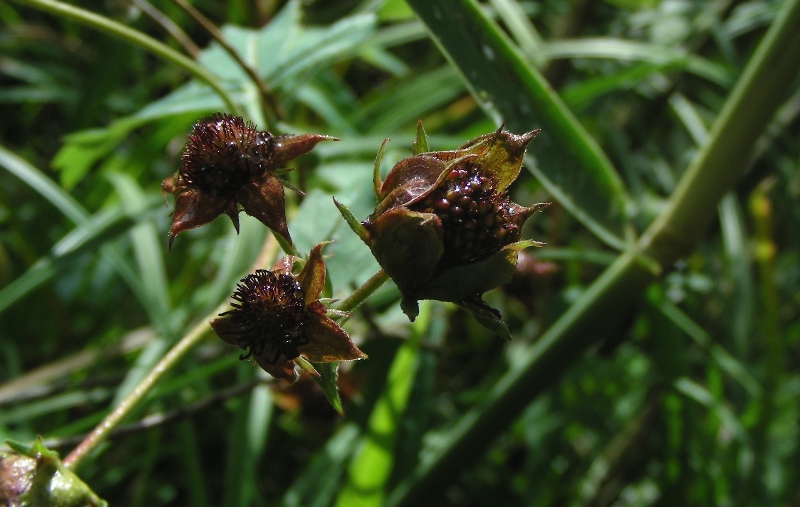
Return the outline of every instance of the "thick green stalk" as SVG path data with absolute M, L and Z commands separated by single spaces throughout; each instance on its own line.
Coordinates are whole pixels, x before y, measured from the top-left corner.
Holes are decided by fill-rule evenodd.
M 793 0 L 786 3 L 757 49 L 714 124 L 709 140 L 685 173 L 662 216 L 655 221 L 643 237 L 639 250 L 624 253 L 593 283 L 576 303 L 543 334 L 521 366 L 505 375 L 482 404 L 465 415 L 453 428 L 450 440 L 396 488 L 389 500 L 389 505 L 417 505 L 431 499 L 437 490 L 452 482 L 458 471 L 482 457 L 492 438 L 505 428 L 585 350 L 618 323 L 655 275 L 640 262 L 642 252 L 667 268 L 680 256 L 691 252 L 714 216 L 721 196 L 731 188 L 748 163 L 753 146 L 784 99 L 800 68 L 800 0 Z M 470 0 L 463 0 L 472 9 L 476 8 Z M 444 47 L 447 51 L 459 49 Z
M 227 109 L 237 115 L 242 115 L 241 111 L 228 93 L 219 83 L 219 79 L 204 67 L 187 57 L 149 36 L 115 21 L 81 8 L 53 0 L 14 0 L 18 3 L 66 18 L 72 19 L 87 26 L 94 28 L 139 47 L 149 52 L 168 63 L 173 64 L 183 69 L 200 81 L 205 83 L 215 91 L 223 101 Z
M 800 2 L 793 0 L 785 4 L 754 53 L 738 82 L 716 119 L 707 142 L 684 173 L 666 207 L 643 236 L 640 244 L 643 250 L 666 266 L 690 252 L 702 237 L 707 227 L 716 215 L 716 209 L 722 197 L 736 182 L 750 163 L 754 145 L 779 107 L 787 97 L 789 88 L 800 71 Z
M 381 269 L 380 269 L 351 294 L 337 305 L 337 309 L 343 311 L 351 311 L 357 307 L 369 296 L 373 293 L 389 279 L 388 275 Z

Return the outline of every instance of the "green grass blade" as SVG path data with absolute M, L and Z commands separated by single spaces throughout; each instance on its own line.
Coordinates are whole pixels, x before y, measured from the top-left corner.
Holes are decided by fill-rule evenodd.
M 140 302 L 147 308 L 149 316 L 159 319 L 154 323 L 161 333 L 170 333 L 172 325 L 166 270 L 164 264 L 164 258 L 166 234 L 159 234 L 153 222 L 142 222 L 130 231 L 130 236 L 138 269 L 138 278 L 147 297 Z M 133 217 L 144 213 L 150 203 L 140 186 L 130 176 L 120 173 L 111 173 L 109 177 L 119 196 L 120 201 L 128 213 Z
M 151 53 L 169 63 L 184 69 L 196 78 L 211 87 L 231 111 L 235 112 L 239 109 L 226 90 L 223 89 L 218 79 L 204 67 L 153 38 L 143 33 L 117 22 L 87 10 L 68 4 L 52 0 L 16 0 L 21 4 L 49 12 L 55 15 L 71 19 L 130 43 Z
M 434 3 L 418 0 L 409 0 L 410 4 L 426 25 L 431 35 L 445 54 L 460 71 L 476 100 L 496 123 L 504 123 L 509 130 L 519 134 L 539 127 L 543 130 L 528 151 L 539 162 L 532 166 L 533 173 L 563 206 L 602 241 L 618 249 L 623 249 L 625 214 L 630 199 L 622 182 L 611 163 L 596 143 L 567 108 L 538 71 L 527 64 L 517 50 L 500 31 L 496 24 L 485 16 L 476 3 L 469 0 L 445 0 Z
M 89 214 L 67 193 L 53 181 L 32 165 L 20 157 L 0 145 L 0 165 L 39 193 L 57 209 L 76 224 L 87 224 L 89 220 Z
M 81 254 L 92 250 L 116 237 L 134 225 L 120 208 L 113 208 L 97 214 L 91 217 L 87 223 L 76 228 L 55 244 L 51 250 L 50 254 L 40 259 L 21 275 L 0 290 L 0 313 L 49 280 L 61 270 L 69 266 L 72 259 Z
M 800 1 L 787 2 L 751 58 L 740 79 L 717 117 L 706 143 L 687 169 L 674 192 L 667 207 L 642 237 L 642 248 L 664 265 L 668 265 L 691 250 L 704 233 L 710 221 L 716 217 L 716 208 L 723 196 L 740 176 L 749 163 L 754 145 L 784 100 L 800 69 Z
M 604 58 L 617 60 L 645 62 L 675 70 L 684 70 L 722 86 L 730 86 L 733 76 L 732 72 L 728 69 L 698 56 L 686 54 L 676 48 L 667 47 L 648 43 L 610 38 L 585 38 L 578 40 L 571 40 L 551 41 L 544 44 L 542 50 L 545 57 L 549 60 L 571 58 Z

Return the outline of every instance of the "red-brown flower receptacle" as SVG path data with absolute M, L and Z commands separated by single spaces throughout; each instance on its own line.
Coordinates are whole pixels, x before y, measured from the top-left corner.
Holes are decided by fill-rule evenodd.
M 360 351 L 341 327 L 328 317 L 326 307 L 318 300 L 325 283 L 325 268 L 321 252 L 322 244 L 318 244 L 311 251 L 300 273 L 295 275 L 290 272 L 296 260 L 291 256 L 285 256 L 269 270 L 260 270 L 242 279 L 233 295 L 232 310 L 223 313 L 211 322 L 211 326 L 219 337 L 229 344 L 238 346 L 248 351 L 242 358 L 252 357 L 257 364 L 272 376 L 292 382 L 297 379 L 294 359 L 300 356 L 314 363 L 363 359 L 367 356 Z

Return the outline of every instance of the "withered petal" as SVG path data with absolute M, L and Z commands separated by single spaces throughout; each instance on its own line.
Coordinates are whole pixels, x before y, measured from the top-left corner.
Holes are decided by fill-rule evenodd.
M 320 294 L 324 288 L 326 271 L 321 252 L 322 247 L 327 243 L 318 243 L 311 250 L 304 266 L 296 278 L 299 285 L 304 292 L 306 305 L 317 300 Z
M 269 359 L 262 354 L 261 356 L 253 356 L 254 360 L 265 372 L 274 377 L 292 383 L 296 381 L 298 377 L 298 374 L 295 369 L 295 365 L 294 361 L 281 357 L 275 362 L 270 365 Z
M 266 175 L 262 180 L 248 184 L 237 194 L 237 200 L 247 214 L 257 219 L 269 228 L 279 234 L 291 244 L 292 242 L 287 225 L 285 211 L 285 199 L 283 187 L 280 181 L 272 175 Z
M 497 309 L 493 308 L 481 299 L 480 295 L 474 295 L 456 303 L 465 310 L 479 323 L 487 329 L 505 338 L 510 340 L 511 336 L 508 327 L 502 320 L 501 314 Z
M 477 162 L 485 173 L 493 178 L 495 185 L 495 193 L 502 193 L 519 176 L 523 162 L 523 158 L 528 144 L 540 131 L 535 130 L 521 135 L 498 131 L 492 134 L 487 134 L 465 144 L 460 150 L 465 150 L 478 154 Z
M 172 224 L 169 233 L 169 243 L 170 247 L 176 235 L 181 232 L 207 224 L 223 213 L 227 213 L 232 203 L 226 199 L 194 189 L 189 189 L 177 193 L 175 200 L 175 209 L 172 216 Z
M 283 135 L 275 138 L 275 147 L 269 161 L 272 168 L 275 169 L 279 168 L 289 161 L 297 157 L 309 152 L 320 142 L 328 140 L 338 141 L 337 138 L 325 135 L 313 134 L 304 134 L 299 136 L 287 135 Z
M 495 132 L 483 135 L 469 141 L 456 150 L 435 152 L 425 154 L 446 162 L 471 154 L 478 156 L 474 162 L 479 166 L 481 173 L 492 178 L 495 193 L 500 194 L 518 177 L 527 145 L 541 130 L 536 130 L 520 135 L 503 132 L 502 127 Z
M 295 257 L 291 255 L 285 255 L 278 260 L 270 269 L 272 273 L 277 275 L 282 274 L 287 274 L 291 273 L 295 261 Z
M 463 156 L 455 159 L 448 162 L 440 173 L 435 182 L 424 191 L 420 193 L 412 199 L 406 202 L 406 206 L 410 207 L 417 202 L 425 198 L 443 184 L 450 174 L 461 167 L 466 163 L 471 161 L 477 157 L 473 154 L 467 154 Z
M 319 363 L 363 359 L 367 357 L 352 341 L 344 330 L 332 320 L 326 316 L 310 312 L 304 323 L 304 333 L 309 339 L 308 343 L 298 347 L 299 352 L 310 361 Z
M 381 202 L 375 212 L 377 214 L 396 206 L 403 205 L 429 190 L 435 183 L 446 166 L 443 162 L 426 154 L 406 158 L 398 162 L 391 170 L 381 185 L 380 194 L 385 197 Z
M 239 326 L 233 323 L 232 319 L 223 316 L 223 317 L 216 318 L 210 321 L 210 325 L 219 338 L 229 344 L 238 346 L 239 344 L 237 337 L 241 335 L 242 331 Z
M 545 202 L 537 203 L 529 207 L 527 207 L 511 202 L 509 202 L 508 206 L 507 219 L 511 222 L 521 226 L 532 214 L 550 206 L 551 202 Z
M 240 231 L 239 212 L 238 206 L 236 202 L 231 202 L 229 208 L 224 212 L 230 218 L 235 229 L 238 235 Z

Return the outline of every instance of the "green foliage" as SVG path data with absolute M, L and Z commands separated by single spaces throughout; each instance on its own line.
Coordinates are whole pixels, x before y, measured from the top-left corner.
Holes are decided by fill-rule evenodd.
M 38 434 L 109 505 L 420 505 L 421 499 L 440 505 L 787 505 L 797 501 L 800 331 L 799 150 L 800 1 L 705 2 L 460 0 L 424 1 L 194 3 L 219 29 L 238 60 L 175 3 L 152 4 L 202 49 L 195 55 L 137 8 L 95 4 L 93 13 L 47 0 L 18 0 L 0 5 L 0 326 L 0 439 L 31 443 Z M 238 113 L 271 133 L 318 133 L 340 138 L 292 161 L 286 179 L 306 195 L 287 192 L 289 229 L 299 253 L 327 239 L 324 294 L 353 316 L 333 315 L 370 359 L 323 370 L 325 393 L 306 376 L 292 386 L 269 380 L 209 332 L 208 321 L 225 308 L 239 278 L 276 261 L 278 246 L 261 223 L 242 213 L 239 236 L 224 218 L 184 233 L 166 250 L 172 200 L 165 207 L 159 183 L 176 170 L 191 124 L 215 111 Z M 357 231 L 375 208 L 375 186 L 400 159 L 421 151 L 451 150 L 501 125 L 515 134 L 542 129 L 528 148 L 523 174 L 511 188 L 514 203 L 554 202 L 526 226 L 522 238 L 548 243 L 522 259 L 513 283 L 484 295 L 500 311 L 512 340 L 500 339 L 455 305 L 423 301 L 414 324 L 403 315 L 398 288 L 388 282 Z M 69 454 L 116 407 L 107 442 L 85 454 Z M 416 132 L 421 118 L 429 136 Z

